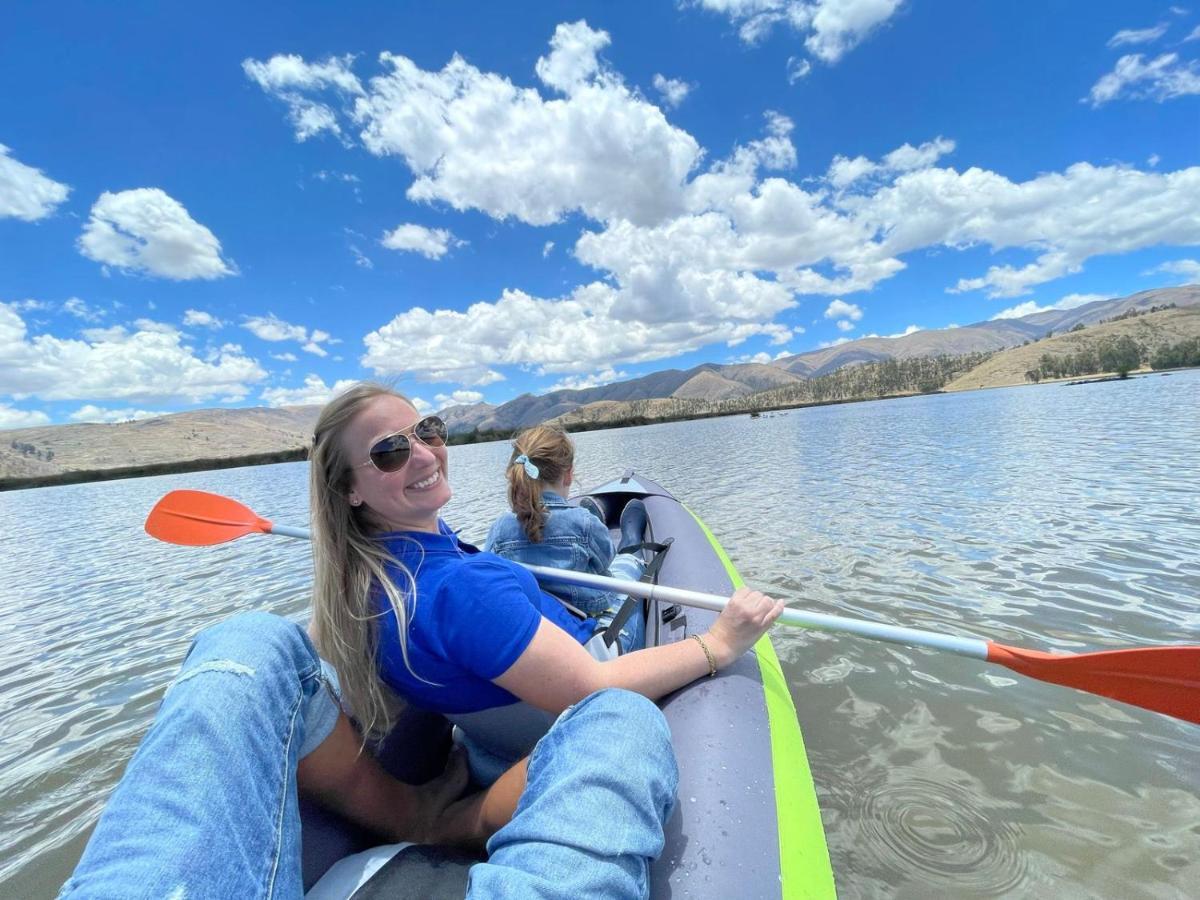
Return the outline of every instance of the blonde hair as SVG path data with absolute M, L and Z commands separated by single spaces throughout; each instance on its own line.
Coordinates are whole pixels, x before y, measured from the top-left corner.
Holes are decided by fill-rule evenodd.
M 381 588 L 397 619 L 402 657 L 410 670 L 407 645 L 408 613 L 405 596 L 416 602 L 415 577 L 373 536 L 373 524 L 366 506 L 352 506 L 348 500 L 354 464 L 341 440 L 345 428 L 371 401 L 387 395 L 409 402 L 405 397 L 387 386 L 363 381 L 341 394 L 323 408 L 316 423 L 310 461 L 310 496 L 314 562 L 313 625 L 314 639 L 321 656 L 332 664 L 337 673 L 345 701 L 361 727 L 364 739 L 382 737 L 390 731 L 401 708 L 398 698 L 380 678 L 377 660 L 379 613 L 373 608 L 372 594 Z M 403 590 L 395 584 L 388 570 L 404 579 Z
M 563 430 L 555 426 L 539 425 L 521 432 L 513 441 L 513 450 L 506 474 L 509 504 L 529 541 L 541 542 L 547 514 L 542 498 L 544 486 L 557 484 L 573 466 L 575 449 L 573 443 Z M 522 464 L 515 463 L 520 455 L 526 456 L 539 470 L 538 478 L 531 478 Z

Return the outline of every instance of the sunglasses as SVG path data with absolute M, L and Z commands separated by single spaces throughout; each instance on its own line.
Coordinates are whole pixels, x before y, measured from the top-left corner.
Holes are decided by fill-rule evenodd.
M 359 468 L 371 464 L 382 473 L 389 474 L 400 471 L 410 459 L 412 446 L 409 436 L 403 432 L 396 432 L 382 438 L 371 447 L 368 461 L 352 467 Z M 441 447 L 446 445 L 447 429 L 445 422 L 437 416 L 427 416 L 411 426 L 412 436 L 428 447 Z

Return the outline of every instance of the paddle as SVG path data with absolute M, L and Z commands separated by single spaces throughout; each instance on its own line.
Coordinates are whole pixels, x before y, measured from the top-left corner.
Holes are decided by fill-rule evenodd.
M 1064 685 L 1200 724 L 1200 646 L 1162 646 L 1080 653 L 1049 653 L 1017 648 L 982 639 L 956 636 L 787 608 L 778 621 L 783 624 L 847 633 L 888 642 L 947 651 L 997 664 L 1038 680 Z M 197 546 L 221 544 L 254 532 L 308 539 L 312 535 L 307 529 L 275 525 L 233 499 L 201 491 L 175 490 L 163 497 L 149 514 L 144 528 L 151 536 L 170 543 Z M 724 596 L 537 566 L 527 566 L 539 579 L 591 586 L 648 599 L 719 611 L 729 602 Z

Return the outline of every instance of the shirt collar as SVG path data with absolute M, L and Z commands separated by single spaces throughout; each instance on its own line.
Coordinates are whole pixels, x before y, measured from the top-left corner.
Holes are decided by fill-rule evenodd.
M 567 508 L 569 505 L 565 499 L 553 491 L 544 490 L 542 494 L 542 500 L 544 505 L 549 508 Z
M 476 550 L 472 546 L 460 540 L 457 536 L 457 531 L 453 529 L 444 520 L 438 519 L 438 534 L 420 531 L 393 531 L 380 534 L 379 539 L 387 543 L 390 549 L 398 555 L 416 552 L 415 543 L 424 553 L 435 552 L 446 552 L 459 553 L 461 549 Z

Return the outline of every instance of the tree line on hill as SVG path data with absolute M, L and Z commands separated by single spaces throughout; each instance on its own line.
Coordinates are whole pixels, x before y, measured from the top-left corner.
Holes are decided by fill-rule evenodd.
M 1193 338 L 1152 350 L 1128 335 L 1117 337 L 1107 337 L 1098 342 L 1095 347 L 1084 348 L 1074 353 L 1057 356 L 1042 354 L 1038 366 L 1025 372 L 1025 380 L 1035 382 L 1049 378 L 1077 377 L 1110 372 L 1122 377 L 1145 364 L 1156 370 L 1200 365 L 1200 338 Z

